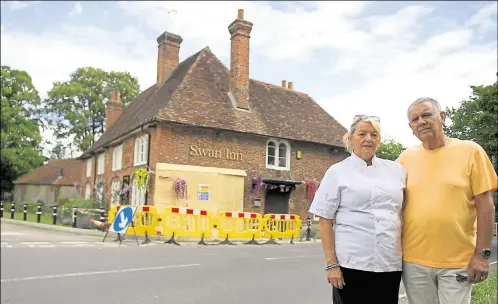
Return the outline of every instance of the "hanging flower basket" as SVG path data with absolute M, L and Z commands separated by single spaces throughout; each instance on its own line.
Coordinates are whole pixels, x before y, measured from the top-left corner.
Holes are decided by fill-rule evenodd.
M 252 194 L 255 195 L 259 195 L 259 193 L 264 184 L 262 176 L 258 176 L 256 180 L 253 176 L 253 185 Z
M 179 177 L 175 179 L 174 184 L 174 190 L 176 194 L 177 198 L 179 198 L 186 199 L 187 195 L 187 182 L 183 179 Z
M 140 168 L 135 171 L 135 182 L 138 190 L 139 189 L 144 189 L 148 190 L 148 183 L 149 171 L 144 168 Z

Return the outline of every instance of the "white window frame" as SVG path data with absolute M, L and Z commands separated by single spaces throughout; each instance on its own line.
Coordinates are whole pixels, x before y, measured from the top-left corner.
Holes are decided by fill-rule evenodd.
M 92 173 L 92 158 L 88 158 L 86 161 L 86 177 L 91 177 Z
M 105 153 L 103 152 L 98 155 L 97 168 L 97 175 L 99 175 L 104 174 L 105 170 Z
M 85 200 L 87 200 L 91 199 L 91 188 L 90 183 L 87 183 L 85 189 Z
M 272 138 L 267 141 L 266 146 L 266 155 L 265 162 L 266 168 L 271 169 L 277 170 L 288 171 L 290 170 L 291 158 L 291 147 L 288 141 L 286 140 L 280 139 L 276 139 Z M 285 145 L 286 149 L 285 162 L 285 166 L 279 166 L 279 159 L 282 157 L 279 155 L 280 149 L 279 149 L 281 144 Z M 268 161 L 269 157 L 269 145 L 270 143 L 274 143 L 275 147 L 274 163 L 269 165 Z
M 145 203 L 145 199 L 146 189 L 142 188 L 143 189 L 138 189 L 136 185 L 136 181 L 134 181 L 133 184 L 132 188 L 132 192 L 131 205 L 144 205 Z
M 144 135 L 139 137 L 138 136 L 135 140 L 134 153 L 134 166 L 137 166 L 147 164 L 148 150 L 148 135 Z
M 122 152 L 123 145 L 121 144 L 117 146 L 116 145 L 113 149 L 112 162 L 112 171 L 114 171 L 121 170 L 122 166 Z
M 121 193 L 121 181 L 117 180 L 111 183 L 111 204 L 114 205 L 120 204 L 121 198 L 120 191 Z M 116 194 L 117 190 L 119 194 Z

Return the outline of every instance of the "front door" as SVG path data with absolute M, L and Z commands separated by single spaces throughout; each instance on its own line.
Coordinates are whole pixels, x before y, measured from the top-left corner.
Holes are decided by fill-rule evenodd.
M 266 189 L 265 208 L 265 214 L 285 214 L 289 213 L 289 208 L 288 204 L 289 200 L 290 192 L 281 192 L 280 187 L 273 189 Z

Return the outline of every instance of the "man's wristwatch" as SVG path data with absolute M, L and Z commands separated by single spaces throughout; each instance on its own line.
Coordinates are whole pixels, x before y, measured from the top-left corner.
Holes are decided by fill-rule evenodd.
M 491 250 L 488 248 L 484 249 L 483 248 L 480 252 L 480 254 L 483 258 L 488 259 L 490 258 L 491 254 Z

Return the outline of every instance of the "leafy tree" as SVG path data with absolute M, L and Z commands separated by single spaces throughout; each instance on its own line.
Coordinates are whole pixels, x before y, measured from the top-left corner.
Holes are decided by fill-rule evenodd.
M 81 152 L 87 150 L 104 131 L 105 125 L 105 106 L 112 96 L 112 92 L 115 88 L 120 92 L 121 100 L 125 106 L 131 102 L 139 93 L 139 84 L 137 78 L 133 77 L 128 72 L 107 72 L 103 70 L 90 67 L 79 68 L 70 75 L 70 80 L 65 82 L 55 82 L 52 89 L 48 93 L 48 97 L 46 101 L 45 114 L 46 119 L 53 128 L 55 137 L 59 140 L 66 139 L 70 136 L 74 136 L 74 142 Z
M 14 70 L 7 66 L 1 66 L 1 119 L 0 123 L 1 135 L 0 150 L 1 148 L 1 191 L 11 191 L 13 187 L 12 182 L 20 176 L 42 165 L 45 159 L 42 154 L 40 144 L 42 139 L 39 128 L 41 124 L 40 117 L 40 98 L 37 91 L 33 85 L 32 80 L 27 72 L 18 70 Z
M 401 153 L 406 149 L 401 143 L 397 142 L 393 139 L 389 139 L 387 140 L 381 141 L 378 148 L 376 153 L 377 157 L 390 160 L 396 160 Z
M 480 144 L 486 151 L 494 161 L 495 169 L 498 155 L 498 86 L 496 81 L 494 84 L 486 86 L 471 86 L 472 93 L 468 100 L 462 100 L 458 108 L 447 108 L 446 111 L 451 124 L 445 127 L 445 131 L 448 136 L 458 138 L 464 140 L 471 140 Z

